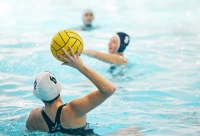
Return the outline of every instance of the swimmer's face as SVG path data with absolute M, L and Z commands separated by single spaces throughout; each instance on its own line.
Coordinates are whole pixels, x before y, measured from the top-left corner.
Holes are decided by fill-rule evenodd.
M 110 40 L 108 44 L 108 52 L 111 54 L 116 53 L 116 51 L 118 47 L 119 42 L 117 38 L 113 36 Z
M 90 25 L 92 22 L 94 18 L 93 13 L 91 12 L 86 12 L 83 16 L 83 21 L 85 25 Z

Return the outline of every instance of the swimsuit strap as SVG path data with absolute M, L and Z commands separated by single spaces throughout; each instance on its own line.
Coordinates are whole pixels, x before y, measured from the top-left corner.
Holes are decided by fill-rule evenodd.
M 53 133 L 61 131 L 60 130 L 60 125 L 61 127 L 60 122 L 60 117 L 61 111 L 63 107 L 64 106 L 67 104 L 65 104 L 61 105 L 58 109 L 56 114 L 55 123 L 53 123 L 49 117 L 47 115 L 44 110 L 44 106 L 41 111 L 43 117 L 46 122 L 46 124 L 47 124 L 49 129 L 49 133 Z
M 49 131 L 51 131 L 51 128 L 56 124 L 54 123 L 53 123 L 49 117 L 47 115 L 44 110 L 44 106 L 41 111 L 41 113 L 43 117 L 46 122 L 47 126 L 48 124 Z
M 66 104 L 62 104 L 64 105 L 61 105 L 58 109 L 56 114 L 55 123 L 60 124 L 60 117 L 63 106 L 66 106 Z

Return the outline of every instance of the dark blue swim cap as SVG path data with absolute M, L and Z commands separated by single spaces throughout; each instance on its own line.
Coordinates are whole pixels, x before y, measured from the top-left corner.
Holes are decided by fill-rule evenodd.
M 128 46 L 130 39 L 129 35 L 127 35 L 127 34 L 122 32 L 118 32 L 117 34 L 119 37 L 119 47 L 117 51 L 118 53 L 122 53 L 125 49 L 127 45 Z

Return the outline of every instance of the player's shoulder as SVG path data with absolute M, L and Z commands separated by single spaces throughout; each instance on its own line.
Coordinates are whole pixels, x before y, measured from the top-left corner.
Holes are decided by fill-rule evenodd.
M 29 113 L 36 114 L 37 114 L 41 112 L 42 108 L 36 108 L 32 109 L 33 110 Z
M 36 120 L 34 119 L 40 118 L 41 112 L 42 109 L 40 108 L 35 108 L 33 109 L 32 109 L 29 115 L 29 119 L 32 120 Z
M 41 108 L 35 108 L 32 110 L 31 111 L 28 117 L 26 124 L 27 129 L 31 131 L 34 131 L 34 129 L 37 123 L 35 122 L 38 122 L 38 118 L 40 121 L 41 116 L 40 118 L 40 114 Z

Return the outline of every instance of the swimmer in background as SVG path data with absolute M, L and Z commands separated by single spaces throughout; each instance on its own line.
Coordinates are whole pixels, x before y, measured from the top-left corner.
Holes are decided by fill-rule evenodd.
M 97 28 L 99 27 L 94 27 L 92 24 L 92 23 L 94 19 L 94 12 L 93 14 L 92 10 L 88 9 L 85 9 L 82 16 L 83 26 L 82 25 L 79 29 L 78 27 L 77 30 L 81 30 L 86 31 L 92 30 L 96 28 Z
M 80 49 L 79 46 L 76 55 L 73 51 L 71 47 L 69 47 L 72 57 L 67 53 L 65 49 L 62 49 L 65 55 L 65 56 L 58 54 L 57 55 L 64 61 L 63 65 L 67 65 L 76 69 L 88 78 L 97 88 L 96 90 L 92 91 L 84 96 L 77 98 L 73 100 L 68 103 L 64 104 L 60 95 L 61 90 L 61 86 L 60 82 L 58 82 L 53 74 L 49 72 L 42 72 L 38 74 L 35 78 L 33 93 L 39 99 L 44 102 L 43 108 L 36 108 L 31 111 L 27 120 L 26 125 L 27 129 L 32 132 L 33 131 L 40 131 L 44 132 L 53 133 L 60 132 L 64 134 L 84 136 L 99 136 L 93 132 L 93 129 L 89 128 L 87 121 L 87 113 L 89 112 L 101 104 L 115 92 L 116 88 L 114 85 L 102 76 L 84 64 L 82 60 L 79 56 Z
M 94 16 L 93 12 L 89 9 L 85 9 L 87 10 L 84 10 L 82 18 L 84 25 L 83 27 L 82 25 L 82 30 L 87 30 L 92 28 L 92 21 L 94 20 Z
M 120 65 L 125 64 L 127 63 L 127 59 L 124 57 L 123 53 L 126 48 L 128 45 L 130 41 L 130 36 L 123 32 L 118 32 L 112 36 L 108 44 L 108 53 L 105 53 L 101 52 L 91 49 L 83 50 L 83 54 L 84 54 L 91 57 L 96 58 L 103 61 L 111 64 L 115 64 Z

